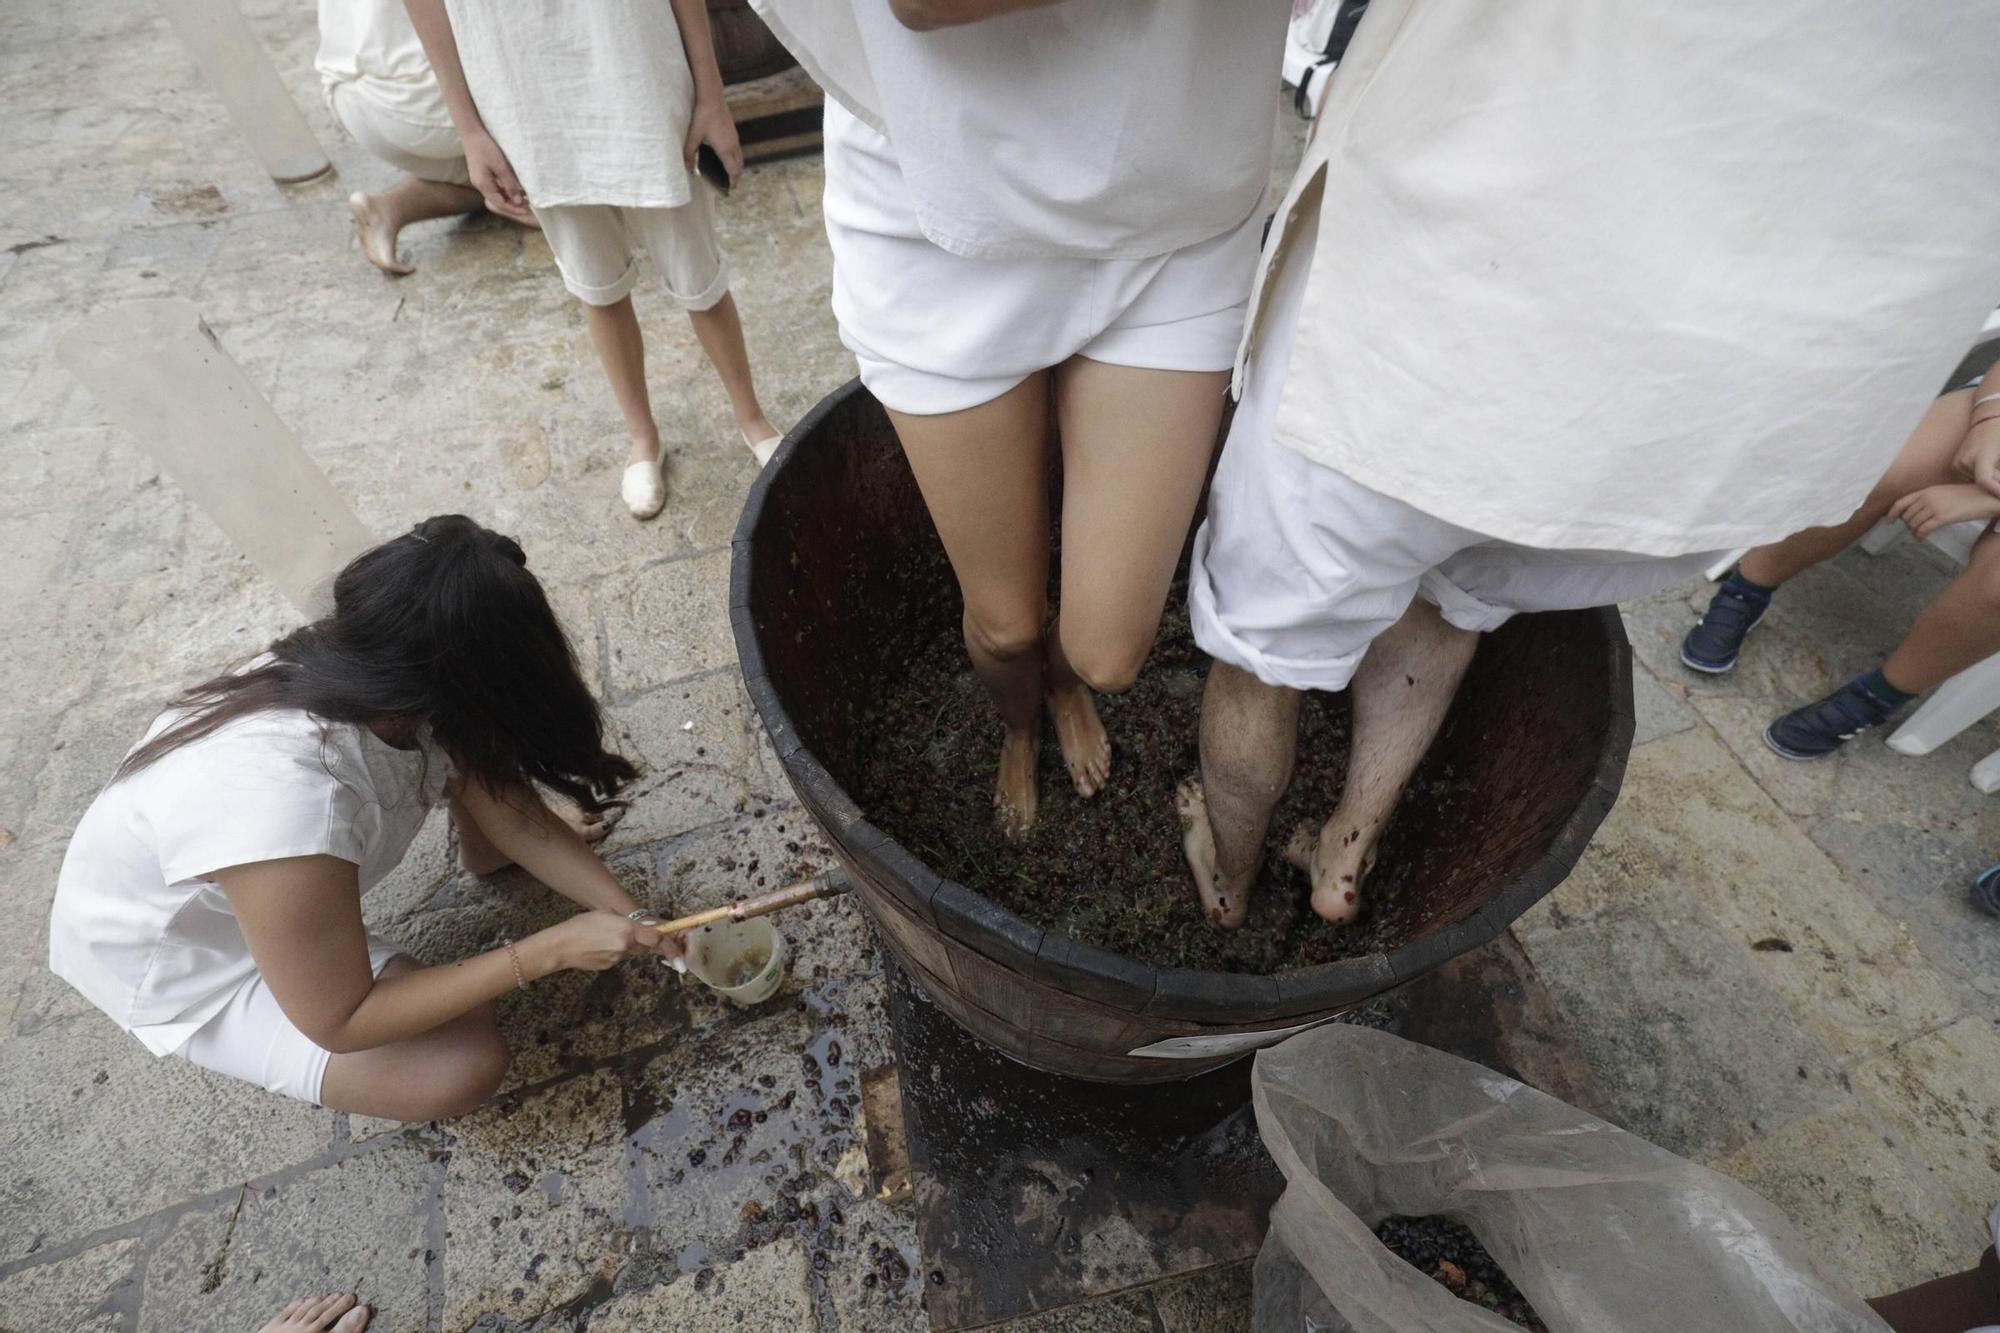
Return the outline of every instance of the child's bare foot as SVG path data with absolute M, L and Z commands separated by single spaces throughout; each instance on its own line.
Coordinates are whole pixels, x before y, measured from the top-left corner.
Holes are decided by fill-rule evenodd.
M 1017 842 L 1025 839 L 1035 821 L 1038 805 L 1036 766 L 1039 737 L 1037 728 L 1008 730 L 1003 740 L 994 794 L 995 819 L 1004 835 Z
M 1374 865 L 1380 827 L 1357 827 L 1355 821 L 1338 810 L 1314 836 L 1304 827 L 1295 832 L 1286 850 L 1287 859 L 1309 871 L 1313 886 L 1311 905 L 1317 914 L 1332 924 L 1349 924 L 1361 914 L 1361 890 Z M 1302 850 L 1306 853 L 1303 862 L 1294 855 Z
M 414 266 L 398 261 L 396 244 L 399 228 L 377 199 L 363 192 L 356 192 L 350 195 L 347 202 L 355 221 L 357 238 L 363 255 L 380 270 L 393 276 L 405 276 L 415 272 Z
M 332 1295 L 296 1298 L 269 1323 L 261 1328 L 258 1333 L 359 1333 L 366 1328 L 371 1316 L 371 1309 L 366 1304 L 358 1304 L 352 1292 Z
M 1050 692 L 1046 703 L 1055 724 L 1059 745 L 1076 791 L 1084 799 L 1091 799 L 1103 788 L 1111 768 L 1111 746 L 1088 687 L 1079 683 Z
M 1184 853 L 1202 902 L 1204 914 L 1211 923 L 1226 928 L 1239 927 L 1247 915 L 1249 895 L 1248 885 L 1233 889 L 1225 881 L 1221 872 L 1204 791 L 1199 776 L 1185 779 L 1175 792 L 1175 806 L 1182 832 Z

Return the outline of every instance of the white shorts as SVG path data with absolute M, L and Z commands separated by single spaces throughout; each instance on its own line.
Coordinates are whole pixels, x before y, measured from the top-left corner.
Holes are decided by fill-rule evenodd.
M 1134 260 L 966 258 L 939 247 L 923 236 L 889 140 L 828 98 L 825 111 L 825 219 L 834 260 L 833 305 L 842 340 L 857 357 L 862 381 L 888 408 L 917 416 L 957 412 L 994 400 L 1031 375 L 1079 355 L 1110 364 L 1164 370 L 1217 371 L 1233 367 L 1261 241 L 1261 211 L 1220 236 L 1167 254 Z
M 195 1064 L 311 1104 L 320 1105 L 321 1083 L 332 1053 L 315 1044 L 289 1020 L 261 975 L 254 976 L 241 987 L 223 1010 L 197 1030 L 176 1053 Z M 389 961 L 403 951 L 388 941 L 370 934 L 368 944 L 371 969 L 378 976 Z
M 1490 632 L 1518 613 L 1596 607 L 1644 596 L 1693 577 L 1717 559 L 1719 553 L 1659 557 L 1612 551 L 1538 549 L 1490 539 L 1379 493 L 1275 441 L 1273 427 L 1312 253 L 1307 235 L 1275 279 L 1263 334 L 1213 480 L 1206 519 L 1196 536 L 1190 572 L 1189 607 L 1196 642 L 1210 656 L 1250 672 L 1268 684 L 1331 691 L 1345 688 L 1374 639 L 1398 620 L 1418 595 L 1437 606 L 1447 622 L 1464 629 Z
M 356 142 L 378 158 L 419 179 L 467 186 L 471 178 L 458 136 L 452 127 L 421 124 L 387 111 L 349 82 L 329 85 L 326 100 L 335 119 Z
M 569 291 L 587 304 L 606 307 L 627 297 L 636 283 L 638 254 L 648 253 L 665 289 L 676 303 L 689 311 L 708 311 L 729 292 L 731 274 L 714 230 L 712 187 L 694 179 L 689 203 L 675 208 L 648 208 L 605 205 L 562 205 L 534 210 Z

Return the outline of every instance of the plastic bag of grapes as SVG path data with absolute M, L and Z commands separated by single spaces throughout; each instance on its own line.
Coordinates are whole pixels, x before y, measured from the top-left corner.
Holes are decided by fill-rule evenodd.
M 1253 1099 L 1263 1140 L 1287 1179 L 1254 1274 L 1256 1333 L 1518 1333 L 1525 1327 L 1568 1333 L 1885 1333 L 1889 1326 L 1820 1271 L 1788 1219 L 1749 1189 L 1526 1086 L 1465 1060 L 1368 1028 L 1334 1024 L 1303 1033 L 1257 1055 Z

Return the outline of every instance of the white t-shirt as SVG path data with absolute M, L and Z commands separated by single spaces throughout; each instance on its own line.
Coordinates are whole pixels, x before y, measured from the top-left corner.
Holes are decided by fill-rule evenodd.
M 693 82 L 672 7 L 663 0 L 446 0 L 466 83 L 483 122 L 511 163 L 533 207 L 585 204 L 664 208 L 682 206 L 692 197 L 681 153 L 692 114 Z
M 2000 297 L 2000 6 L 1981 0 L 1892 5 L 1785 0 L 1685 0 L 1651 5 L 1588 5 L 1569 0 L 1374 0 L 1335 79 L 1293 196 L 1325 165 L 1318 243 L 1275 427 L 1280 442 L 1371 487 L 1453 523 L 1518 544 L 1667 555 L 1752 545 L 1846 518 L 1886 467 Z
M 364 893 L 399 863 L 444 787 L 449 763 L 432 744 L 405 752 L 383 742 L 365 727 L 320 722 L 300 710 L 251 714 L 173 752 L 99 794 L 79 823 L 62 864 L 51 920 L 50 967 L 159 1056 L 175 1051 L 257 971 L 225 893 L 207 876 L 232 866 L 318 853 L 355 862 Z M 180 715 L 170 711 L 148 728 L 149 739 Z
M 401 0 L 320 0 L 318 8 L 320 41 L 314 64 L 329 95 L 336 85 L 349 84 L 383 111 L 429 129 L 453 127 L 441 90 Z
M 1266 187 L 1289 4 L 1284 0 L 1073 0 L 936 31 L 914 32 L 898 22 L 886 0 L 755 0 L 757 10 L 832 95 L 891 140 L 922 234 L 946 251 L 975 258 L 1145 258 L 1219 236 L 1247 219 Z

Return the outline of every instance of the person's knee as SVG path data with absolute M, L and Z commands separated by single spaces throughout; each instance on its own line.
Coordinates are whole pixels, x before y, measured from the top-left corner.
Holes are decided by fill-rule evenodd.
M 414 1089 L 419 1113 L 406 1118 L 430 1120 L 451 1118 L 467 1114 L 487 1101 L 501 1087 L 510 1063 L 510 1052 L 498 1032 L 491 1028 L 454 1048 L 451 1054 L 432 1062 L 420 1087 Z
M 1009 663 L 1041 652 L 1043 637 L 1043 613 L 1038 609 L 1022 608 L 1010 611 L 967 612 L 963 620 L 965 636 L 975 650 L 994 660 Z
M 1150 639 L 1144 642 L 1125 642 L 1094 640 L 1074 645 L 1064 640 L 1063 651 L 1075 675 L 1093 690 L 1105 694 L 1117 694 L 1131 687 L 1143 666 L 1151 645 Z

